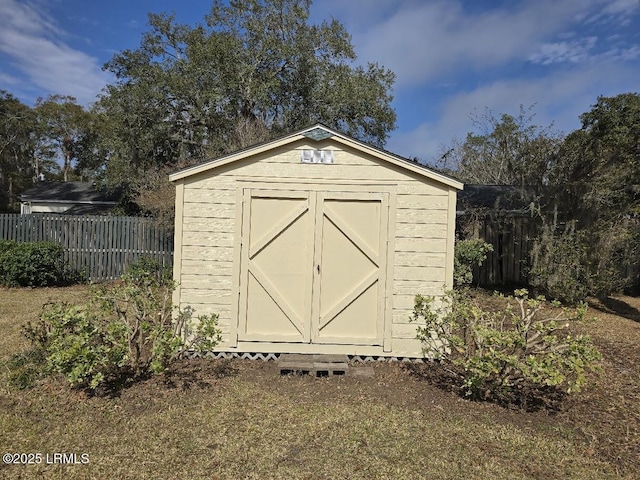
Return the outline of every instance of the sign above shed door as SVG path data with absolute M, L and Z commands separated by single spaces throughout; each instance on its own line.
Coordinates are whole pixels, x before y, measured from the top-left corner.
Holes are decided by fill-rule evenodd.
M 384 306 L 386 282 L 386 255 L 388 220 L 388 199 L 386 193 L 313 191 L 292 191 L 244 189 L 243 199 L 238 340 L 255 341 L 371 345 L 382 345 L 384 329 Z

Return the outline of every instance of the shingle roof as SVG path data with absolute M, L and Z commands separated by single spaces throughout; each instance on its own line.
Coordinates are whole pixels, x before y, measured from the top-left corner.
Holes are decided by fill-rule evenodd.
M 21 198 L 22 202 L 32 202 L 36 201 L 57 202 L 88 204 L 103 203 L 115 204 L 119 201 L 122 195 L 122 191 L 110 191 L 98 188 L 93 183 L 87 182 L 39 182 L 36 186 L 22 193 Z
M 518 211 L 527 210 L 532 202 L 539 194 L 536 188 L 528 186 L 500 185 L 481 185 L 465 184 L 464 190 L 458 193 L 457 209 L 459 212 L 469 209 L 480 208 L 493 210 L 512 211 Z

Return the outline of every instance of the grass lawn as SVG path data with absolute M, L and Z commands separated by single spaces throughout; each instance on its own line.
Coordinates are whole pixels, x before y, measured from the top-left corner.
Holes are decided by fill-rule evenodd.
M 495 405 L 471 402 L 437 388 L 397 363 L 376 363 L 374 378 L 338 377 L 329 378 L 281 377 L 272 362 L 202 360 L 180 362 L 171 373 L 130 387 L 112 398 L 94 397 L 70 389 L 60 379 L 49 379 L 28 390 L 9 389 L 0 371 L 0 453 L 40 453 L 39 465 L 0 465 L 0 478 L 74 478 L 119 479 L 126 478 L 311 479 L 528 479 L 573 478 L 582 479 L 635 478 L 640 469 L 640 366 L 640 299 L 621 297 L 591 310 L 598 319 L 586 327 L 604 354 L 603 370 L 592 386 L 566 402 L 560 413 L 512 411 Z M 0 363 L 27 346 L 20 332 L 20 325 L 37 318 L 43 304 L 50 300 L 82 301 L 88 294 L 87 286 L 55 289 L 0 289 Z M 55 453 L 76 454 L 77 464 L 54 464 Z

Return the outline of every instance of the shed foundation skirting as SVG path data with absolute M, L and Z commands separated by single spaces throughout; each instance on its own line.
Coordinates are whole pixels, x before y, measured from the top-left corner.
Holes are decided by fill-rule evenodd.
M 203 353 L 192 351 L 183 353 L 183 358 L 192 359 L 206 358 L 209 359 L 241 359 L 265 361 L 278 361 L 282 355 L 286 355 L 289 353 L 241 352 L 214 352 L 212 351 Z M 362 355 L 346 355 L 349 364 L 376 362 L 392 362 L 415 363 L 422 363 L 430 360 L 422 358 L 402 357 L 370 356 Z
M 226 349 L 228 351 L 242 353 L 252 353 L 258 351 L 265 353 L 282 353 L 311 354 L 332 355 L 336 354 L 367 357 L 406 357 L 421 358 L 422 346 L 418 340 L 410 339 L 406 339 L 400 340 L 394 339 L 394 343 L 402 344 L 402 341 L 407 342 L 408 347 L 405 349 L 397 348 L 392 352 L 385 352 L 381 346 L 356 345 L 328 344 L 323 344 L 268 342 L 238 342 L 236 347 L 227 349 L 224 345 L 219 345 L 216 350 Z

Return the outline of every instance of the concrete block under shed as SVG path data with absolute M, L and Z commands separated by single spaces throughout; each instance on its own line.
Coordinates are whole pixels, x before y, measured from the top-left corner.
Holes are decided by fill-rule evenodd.
M 329 355 L 307 354 L 283 354 L 278 361 L 278 366 L 281 375 L 294 374 L 300 374 L 311 375 L 316 377 L 333 376 L 342 376 L 347 375 L 349 370 L 348 357 L 345 355 Z

